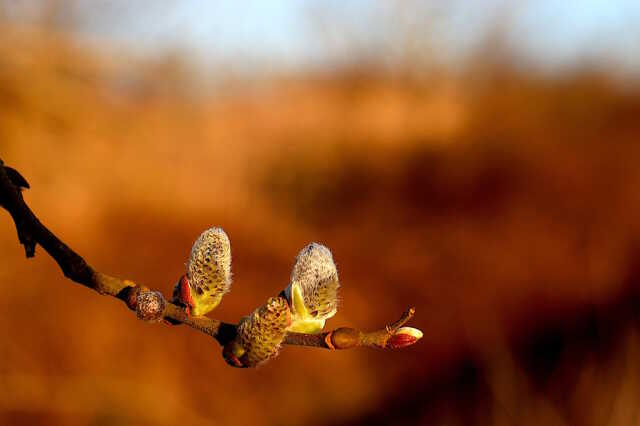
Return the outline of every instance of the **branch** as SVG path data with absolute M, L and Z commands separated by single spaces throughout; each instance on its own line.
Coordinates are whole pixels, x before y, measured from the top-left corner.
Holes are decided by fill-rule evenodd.
M 357 347 L 372 347 L 384 349 L 393 349 L 408 346 L 414 343 L 422 337 L 422 333 L 418 330 L 407 327 L 403 327 L 415 314 L 415 308 L 409 308 L 404 312 L 399 320 L 383 329 L 370 332 L 365 332 L 352 328 L 340 328 L 330 331 L 317 334 L 287 333 L 283 343 L 285 344 L 300 345 L 323 348 L 332 350 L 339 349 L 349 349 Z
M 78 254 L 58 238 L 40 222 L 24 201 L 21 190 L 29 187 L 27 181 L 15 170 L 6 166 L 0 158 L 0 205 L 10 213 L 15 223 L 19 241 L 24 247 L 27 258 L 33 257 L 38 244 L 56 261 L 67 278 L 99 293 L 120 299 L 143 320 L 155 322 L 161 320 L 174 324 L 184 324 L 209 335 L 214 338 L 223 346 L 235 339 L 237 332 L 236 325 L 203 316 L 191 316 L 182 307 L 167 301 L 160 292 L 151 290 L 132 281 L 113 277 L 95 270 Z M 318 334 L 287 333 L 282 344 L 315 347 L 329 349 L 347 349 L 362 346 L 382 348 L 397 348 L 413 344 L 423 336 L 418 330 L 404 326 L 413 316 L 416 311 L 412 308 L 404 312 L 399 320 L 383 329 L 367 333 L 351 328 L 342 328 Z

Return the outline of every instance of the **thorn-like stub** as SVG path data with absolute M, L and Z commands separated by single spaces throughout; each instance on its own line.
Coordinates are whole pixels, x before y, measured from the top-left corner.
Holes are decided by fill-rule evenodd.
M 26 179 L 16 170 L 8 166 L 4 166 L 4 170 L 12 184 L 20 191 L 24 189 L 29 189 L 30 186 Z
M 142 291 L 137 294 L 136 312 L 138 319 L 148 322 L 157 322 L 162 321 L 166 303 L 165 299 L 161 292 L 153 291 Z

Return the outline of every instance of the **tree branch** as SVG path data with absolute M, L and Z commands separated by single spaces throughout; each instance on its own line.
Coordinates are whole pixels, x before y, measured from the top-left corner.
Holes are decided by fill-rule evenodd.
M 214 338 L 223 346 L 234 339 L 236 335 L 236 325 L 222 322 L 208 317 L 188 315 L 183 308 L 165 300 L 161 293 L 127 280 L 120 279 L 94 270 L 83 258 L 59 239 L 41 223 L 25 202 L 22 195 L 22 190 L 29 187 L 27 181 L 15 170 L 6 166 L 0 158 L 0 205 L 10 213 L 15 223 L 19 241 L 24 246 L 27 259 L 33 257 L 38 244 L 56 261 L 67 278 L 96 291 L 102 295 L 112 296 L 124 301 L 130 309 L 137 312 L 138 318 L 149 321 L 158 321 L 163 319 L 173 324 L 184 324 L 209 335 Z M 287 333 L 282 344 L 316 347 L 328 349 L 347 349 L 362 346 L 382 348 L 398 348 L 415 343 L 422 335 L 418 330 L 402 326 L 413 317 L 415 310 L 411 308 L 404 312 L 399 320 L 383 329 L 367 333 L 351 328 L 342 328 L 318 334 Z

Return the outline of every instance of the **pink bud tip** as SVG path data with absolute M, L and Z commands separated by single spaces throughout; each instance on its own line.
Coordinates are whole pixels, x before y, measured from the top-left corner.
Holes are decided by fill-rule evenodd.
M 395 332 L 386 342 L 386 348 L 394 349 L 399 348 L 406 347 L 414 344 L 423 337 L 423 333 L 418 329 L 410 327 L 402 327 Z

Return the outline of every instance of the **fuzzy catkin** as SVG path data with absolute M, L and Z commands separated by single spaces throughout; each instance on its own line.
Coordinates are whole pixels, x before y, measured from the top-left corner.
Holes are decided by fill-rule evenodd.
M 186 268 L 186 275 L 189 285 L 193 302 L 193 315 L 204 315 L 216 307 L 220 302 L 222 298 L 231 288 L 231 250 L 229 238 L 222 228 L 212 227 L 203 232 L 194 243 Z
M 276 356 L 291 320 L 290 315 L 289 308 L 286 300 L 280 297 L 271 297 L 266 304 L 257 309 L 247 317 L 243 318 L 238 326 L 237 333 L 237 342 L 245 351 L 241 359 L 244 365 L 248 367 L 253 367 Z
M 300 288 L 306 308 L 315 318 L 331 317 L 337 311 L 339 281 L 336 267 L 330 249 L 318 243 L 310 243 L 298 253 L 291 275 L 291 284 L 296 285 Z

